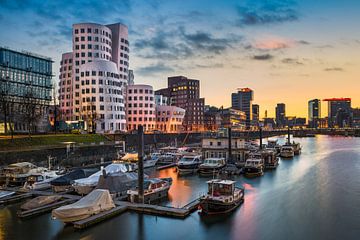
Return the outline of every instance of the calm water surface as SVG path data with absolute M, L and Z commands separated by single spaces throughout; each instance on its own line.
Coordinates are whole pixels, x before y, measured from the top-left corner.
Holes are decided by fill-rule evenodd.
M 195 212 L 184 220 L 175 219 L 130 213 L 126 213 L 83 231 L 74 231 L 72 227 L 64 227 L 61 222 L 52 220 L 48 214 L 22 221 L 17 218 L 16 214 L 19 204 L 0 208 L 0 239 L 154 239 L 278 239 L 360 239 L 360 138 L 318 136 L 314 138 L 295 139 L 303 145 L 303 153 L 292 160 L 281 160 L 279 167 L 274 171 L 267 172 L 260 178 L 248 179 L 241 176 L 236 178 L 239 186 L 244 186 L 246 191 L 244 204 L 233 213 L 222 217 L 201 217 Z M 184 205 L 206 191 L 206 178 L 201 178 L 197 176 L 183 177 L 178 178 L 173 169 L 167 169 L 162 171 L 149 173 L 154 176 L 166 177 L 171 176 L 173 180 L 173 184 L 170 190 L 170 201 L 163 204 L 177 207 Z

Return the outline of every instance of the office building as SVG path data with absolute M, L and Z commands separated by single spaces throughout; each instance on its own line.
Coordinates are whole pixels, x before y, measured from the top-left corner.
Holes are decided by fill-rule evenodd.
M 59 99 L 61 112 L 64 120 L 81 121 L 85 121 L 85 125 L 88 131 L 106 132 L 125 131 L 126 127 L 124 100 L 125 88 L 128 82 L 129 74 L 129 53 L 128 30 L 126 26 L 119 23 L 108 25 L 104 25 L 93 23 L 81 23 L 73 25 L 72 34 L 72 52 L 63 54 L 60 66 Z M 106 98 L 108 108 L 105 112 L 96 107 L 106 106 L 100 100 Z M 91 113 L 87 110 L 89 105 L 95 108 Z M 104 119 L 101 118 L 102 114 L 104 115 Z
M 319 120 L 321 117 L 321 100 L 319 99 L 313 99 L 309 101 L 308 102 L 308 126 L 311 128 L 318 128 L 319 126 Z
M 252 121 L 253 117 L 252 110 L 253 92 L 254 91 L 249 88 L 240 88 L 236 93 L 232 93 L 231 104 L 231 108 L 239 110 L 245 112 L 246 116 L 246 128 L 250 128 Z
M 52 98 L 52 67 L 53 61 L 47 57 L 32 53 L 23 51 L 21 52 L 2 47 L 0 47 L 0 131 L 5 133 L 16 132 L 45 132 L 49 130 L 48 113 Z
M 285 104 L 283 103 L 278 103 L 275 109 L 276 115 L 275 122 L 276 120 L 276 127 L 278 128 L 282 128 L 286 126 L 286 119 Z
M 352 122 L 352 113 L 351 102 L 351 98 L 330 98 L 328 99 L 324 99 L 324 101 L 328 102 L 328 127 L 332 128 L 335 127 L 347 127 L 351 126 Z

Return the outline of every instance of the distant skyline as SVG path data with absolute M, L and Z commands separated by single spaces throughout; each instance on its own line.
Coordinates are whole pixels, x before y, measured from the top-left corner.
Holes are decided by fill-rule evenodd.
M 54 61 L 54 80 L 58 83 L 59 65 L 62 52 L 71 51 L 71 34 L 72 24 L 82 22 L 93 22 L 105 24 L 121 22 L 129 26 L 130 56 L 130 69 L 134 70 L 136 83 L 143 83 L 153 85 L 155 89 L 166 87 L 168 76 L 182 75 L 201 80 L 201 96 L 205 98 L 205 104 L 226 107 L 231 106 L 231 93 L 242 87 L 248 87 L 254 90 L 254 103 L 260 104 L 260 115 L 264 118 L 264 111 L 268 110 L 268 116 L 275 117 L 275 105 L 282 102 L 286 104 L 286 115 L 290 116 L 307 117 L 308 100 L 316 98 L 348 97 L 352 98 L 352 107 L 360 107 L 360 80 L 360 31 L 358 30 L 360 1 L 352 0 L 303 1 L 287 0 L 269 1 L 259 0 L 237 1 L 192 1 L 188 0 L 178 1 L 155 0 L 151 1 L 68 1 L 0 0 L 0 45 L 18 49 L 22 49 L 51 57 Z M 322 117 L 328 112 L 326 102 L 322 102 Z

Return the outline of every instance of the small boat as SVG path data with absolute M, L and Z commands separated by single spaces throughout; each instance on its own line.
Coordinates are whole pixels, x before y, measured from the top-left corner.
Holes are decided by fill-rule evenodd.
M 90 193 L 86 196 L 82 198 L 78 201 L 74 203 L 69 205 L 63 206 L 52 211 L 52 218 L 57 219 L 65 223 L 69 223 L 85 219 L 93 215 L 115 208 L 115 205 L 108 190 L 100 189 L 96 189 Z
M 112 163 L 101 170 L 97 172 L 86 178 L 75 180 L 72 186 L 76 192 L 80 195 L 85 195 L 89 193 L 97 186 L 99 179 L 99 178 L 104 172 L 107 174 L 115 173 L 120 172 L 125 172 L 134 171 L 133 165 L 124 163 Z
M 262 158 L 264 159 L 265 169 L 275 169 L 279 164 L 279 157 L 276 156 L 276 154 L 275 150 L 272 150 L 266 149 L 262 151 Z
M 27 178 L 33 174 L 43 173 L 49 169 L 42 167 L 38 167 L 35 165 L 31 163 L 27 162 L 19 162 L 21 163 L 16 163 L 8 165 L 7 167 L 3 168 L 2 173 L 2 184 L 4 184 L 10 186 L 23 186 L 27 180 Z
M 181 155 L 177 153 L 168 152 L 166 153 L 165 153 L 160 156 L 159 157 L 157 163 L 159 165 L 167 165 L 171 164 L 176 163 L 176 162 L 181 156 Z
M 208 158 L 204 160 L 203 164 L 200 165 L 198 171 L 201 176 L 212 176 L 215 174 L 217 174 L 225 167 L 226 163 L 225 158 Z
M 280 157 L 285 158 L 293 158 L 294 156 L 294 150 L 292 146 L 288 145 L 283 145 L 285 146 L 282 146 L 280 153 Z
M 208 187 L 208 191 L 206 195 L 200 198 L 200 203 L 199 208 L 201 211 L 200 213 L 209 215 L 218 214 L 222 214 L 230 212 L 236 209 L 244 200 L 244 188 L 237 188 L 235 185 L 236 181 L 226 180 L 215 179 L 207 181 Z
M 244 167 L 243 170 L 245 176 L 250 177 L 262 176 L 264 172 L 264 160 L 261 153 L 255 153 L 251 155 L 249 159 L 247 159 Z
M 113 163 L 128 163 L 133 164 L 134 169 L 137 169 L 137 164 L 136 164 L 138 161 L 138 153 L 127 153 L 120 159 L 122 160 L 114 160 Z M 143 163 L 144 168 L 150 168 L 155 166 L 158 160 L 159 159 L 150 159 L 144 158 Z
M 21 210 L 24 211 L 26 211 L 34 209 L 48 205 L 52 204 L 61 200 L 62 198 L 62 196 L 58 195 L 52 195 L 50 196 L 39 196 L 33 199 L 29 200 L 21 206 Z
M 268 142 L 266 146 L 266 149 L 274 150 L 277 153 L 275 154 L 279 154 L 281 149 L 281 147 L 277 142 L 277 140 L 268 140 Z
M 201 155 L 193 155 L 195 156 L 189 155 L 185 155 L 179 160 L 177 164 L 177 168 L 178 174 L 182 175 L 183 174 L 189 174 L 193 173 L 197 171 L 199 167 L 202 162 L 201 157 Z
M 44 171 L 43 173 L 39 173 L 33 174 L 28 177 L 27 176 L 27 180 L 24 185 L 23 188 L 27 190 L 39 190 L 46 189 L 51 187 L 51 181 L 52 181 L 61 176 L 62 175 L 58 175 L 56 171 Z
M 11 191 L 0 190 L 0 199 L 1 199 L 11 196 L 15 194 L 15 192 Z
M 74 170 L 55 179 L 50 182 L 51 187 L 54 192 L 62 192 L 69 191 L 73 190 L 72 185 L 73 184 L 75 180 L 89 177 L 91 175 L 99 171 L 99 169 L 95 168 L 86 168 L 82 169 L 78 169 Z
M 288 144 L 293 147 L 294 155 L 300 155 L 301 151 L 301 147 L 300 143 L 296 143 L 295 142 Z
M 172 182 L 172 178 L 154 178 L 150 179 L 144 180 L 144 203 L 150 203 L 160 201 L 168 196 L 168 192 L 171 186 Z M 129 190 L 127 191 L 128 197 L 128 201 L 137 203 L 139 201 L 138 190 L 139 189 L 134 189 L 136 190 Z

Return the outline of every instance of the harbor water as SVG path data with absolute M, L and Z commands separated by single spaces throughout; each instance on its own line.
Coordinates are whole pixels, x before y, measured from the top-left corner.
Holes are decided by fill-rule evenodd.
M 123 239 L 187 239 L 280 239 L 360 239 L 360 138 L 320 136 L 314 138 L 295 138 L 303 147 L 302 154 L 290 160 L 280 160 L 280 164 L 276 170 L 265 172 L 264 176 L 250 179 L 242 176 L 236 177 L 237 185 L 245 187 L 245 202 L 237 210 L 230 214 L 222 216 L 203 217 L 195 212 L 185 219 L 175 219 L 127 212 L 123 214 L 82 231 L 75 231 L 73 227 L 63 225 L 60 221 L 52 220 L 50 214 L 46 214 L 26 220 L 21 220 L 15 215 L 21 203 L 0 208 L 0 239 Z M 207 191 L 206 178 L 201 178 L 197 175 L 191 176 L 178 177 L 173 167 L 165 170 L 148 172 L 152 176 L 173 177 L 173 184 L 169 193 L 169 201 L 162 204 L 175 207 L 181 207 Z

